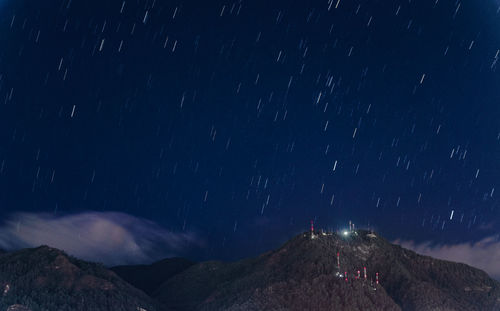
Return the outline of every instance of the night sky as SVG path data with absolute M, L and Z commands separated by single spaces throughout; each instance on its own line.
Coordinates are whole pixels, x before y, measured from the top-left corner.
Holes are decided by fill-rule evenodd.
M 43 0 L 2 0 L 0 11 L 0 216 L 4 220 L 19 212 L 54 216 L 113 211 L 152 221 L 174 234 L 193 233 L 200 244 L 189 252 L 194 259 L 233 259 L 252 256 L 276 247 L 297 233 L 307 230 L 312 218 L 318 228 L 341 229 L 351 220 L 359 227 L 372 228 L 388 238 L 448 244 L 479 241 L 500 231 L 500 61 L 500 2 L 493 0 L 359 0 L 287 1 Z

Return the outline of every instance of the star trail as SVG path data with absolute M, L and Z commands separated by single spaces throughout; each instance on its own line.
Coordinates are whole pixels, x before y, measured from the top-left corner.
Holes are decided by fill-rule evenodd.
M 69 0 L 26 1 L 3 1 L 0 13 L 0 215 L 5 219 L 18 212 L 66 215 L 90 212 L 118 212 L 150 220 L 168 230 L 182 234 L 196 233 L 203 245 L 193 252 L 196 258 L 237 259 L 270 249 L 307 228 L 312 219 L 318 228 L 340 229 L 351 220 L 358 227 L 371 228 L 392 239 L 404 239 L 448 244 L 478 241 L 499 231 L 500 115 L 500 77 L 498 71 L 500 52 L 500 4 L 496 1 L 395 0 L 385 1 L 336 0 L 320 1 L 249 1 Z

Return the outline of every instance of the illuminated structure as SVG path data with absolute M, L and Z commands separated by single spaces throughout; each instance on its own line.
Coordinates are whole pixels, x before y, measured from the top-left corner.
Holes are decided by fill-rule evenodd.
M 311 230 L 310 228 L 311 232 L 311 239 L 314 239 L 316 237 L 314 233 L 314 223 L 312 219 L 311 221 Z

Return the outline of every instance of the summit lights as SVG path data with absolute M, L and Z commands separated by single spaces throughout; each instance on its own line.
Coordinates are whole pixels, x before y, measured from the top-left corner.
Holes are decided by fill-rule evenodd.
M 316 235 L 315 237 L 314 230 L 314 221 L 312 220 L 310 221 L 311 225 L 310 229 L 311 231 L 311 239 L 315 239 Z

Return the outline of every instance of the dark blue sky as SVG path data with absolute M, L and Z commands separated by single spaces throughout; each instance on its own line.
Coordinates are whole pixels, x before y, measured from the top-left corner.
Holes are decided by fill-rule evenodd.
M 86 211 L 118 211 L 149 219 L 173 231 L 196 231 L 206 244 L 194 257 L 230 259 L 255 254 L 275 246 L 307 227 L 310 219 L 316 219 L 317 227 L 338 228 L 351 220 L 360 226 L 373 227 L 387 237 L 451 243 L 478 240 L 500 230 L 499 194 L 500 158 L 500 78 L 497 61 L 500 47 L 500 15 L 497 1 L 398 0 L 380 1 L 203 1 L 87 0 L 29 1 L 6 1 L 0 12 L 0 207 L 3 218 L 17 211 L 64 214 Z

